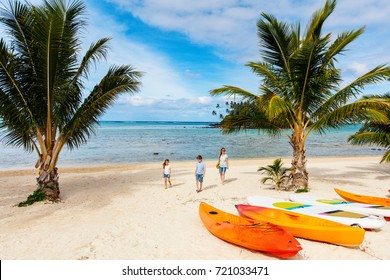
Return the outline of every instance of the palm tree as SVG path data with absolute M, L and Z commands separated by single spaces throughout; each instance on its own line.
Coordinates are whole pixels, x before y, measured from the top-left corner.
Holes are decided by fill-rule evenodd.
M 234 132 L 251 127 L 263 129 L 272 135 L 286 134 L 293 149 L 292 170 L 292 189 L 308 189 L 308 174 L 306 168 L 305 143 L 309 134 L 313 131 L 325 132 L 329 128 L 335 128 L 370 117 L 382 121 L 387 119 L 385 114 L 378 109 L 388 108 L 389 104 L 388 99 L 374 98 L 361 99 L 351 102 L 361 94 L 365 86 L 387 80 L 390 75 L 390 68 L 384 65 L 380 65 L 345 86 L 340 87 L 342 82 L 340 70 L 336 68 L 336 56 L 344 52 L 348 45 L 364 32 L 364 28 L 339 34 L 332 43 L 332 34 L 322 35 L 322 28 L 326 20 L 334 10 L 336 5 L 336 0 L 327 0 L 323 8 L 314 13 L 302 37 L 299 24 L 291 25 L 277 20 L 274 16 L 262 12 L 262 18 L 257 22 L 258 34 L 262 51 L 263 62 L 251 62 L 247 64 L 255 74 L 262 78 L 262 83 L 259 88 L 260 96 L 234 86 L 225 86 L 209 91 L 212 96 L 221 95 L 230 96 L 235 95 L 252 102 L 257 109 L 229 115 L 221 122 L 224 133 Z
M 94 132 L 100 116 L 113 104 L 117 96 L 123 93 L 133 94 L 139 90 L 141 73 L 136 71 L 129 65 L 111 66 L 103 78 L 95 85 L 85 99 L 83 95 L 91 66 L 105 58 L 108 52 L 108 38 L 103 38 L 92 44 L 81 59 L 77 58 L 81 51 L 80 35 L 86 23 L 84 17 L 87 8 L 81 1 L 47 0 L 40 6 L 10 0 L 7 6 L 2 7 L 0 21 L 10 36 L 10 40 L 0 39 L 0 137 L 6 144 L 18 147 L 22 147 L 28 151 L 36 151 L 38 159 L 36 166 L 39 170 L 37 181 L 37 189 L 46 195 L 46 199 L 55 200 L 59 199 L 59 191 L 57 164 L 60 153 L 64 146 L 74 149 L 85 143 Z
M 284 168 L 280 157 L 279 159 L 275 159 L 272 165 L 268 165 L 265 167 L 261 167 L 256 171 L 259 171 L 268 175 L 267 177 L 262 178 L 261 182 L 265 184 L 268 180 L 269 181 L 273 182 L 275 185 L 277 190 L 280 190 L 282 185 L 286 183 L 287 182 L 289 177 L 289 173 L 291 170 L 291 168 Z
M 364 123 L 357 133 L 349 137 L 348 141 L 354 145 L 376 145 L 382 147 L 386 149 L 386 151 L 382 158 L 380 162 L 390 162 L 390 121 L 381 121 L 369 120 Z M 390 120 L 390 110 L 385 111 L 385 112 Z M 390 99 L 390 94 L 386 94 L 385 97 Z

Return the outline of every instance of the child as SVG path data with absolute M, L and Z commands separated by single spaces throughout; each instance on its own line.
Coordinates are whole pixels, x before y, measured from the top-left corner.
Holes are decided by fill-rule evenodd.
M 206 165 L 202 160 L 202 156 L 198 154 L 197 159 L 196 167 L 195 171 L 196 185 L 196 190 L 198 193 L 202 191 L 203 179 L 206 172 Z
M 167 189 L 167 184 L 168 182 L 171 188 L 172 186 L 170 179 L 171 171 L 171 167 L 169 163 L 169 159 L 166 159 L 163 164 L 163 178 L 165 186 L 165 189 Z

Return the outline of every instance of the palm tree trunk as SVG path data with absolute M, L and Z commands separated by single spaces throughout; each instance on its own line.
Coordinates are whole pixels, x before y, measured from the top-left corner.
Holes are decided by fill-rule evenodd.
M 308 173 L 306 169 L 305 143 L 303 137 L 303 133 L 299 133 L 293 132 L 292 140 L 290 144 L 293 148 L 292 171 L 291 178 L 292 176 L 292 187 L 291 185 L 292 190 L 302 189 L 304 190 L 308 190 Z
M 38 165 L 39 165 L 39 177 L 37 177 L 37 189 L 44 193 L 46 195 L 46 199 L 52 201 L 58 201 L 60 192 L 59 187 L 59 182 L 58 184 L 59 178 L 58 171 L 57 167 L 50 168 L 51 163 L 54 159 L 48 155 L 45 161 L 41 160 Z

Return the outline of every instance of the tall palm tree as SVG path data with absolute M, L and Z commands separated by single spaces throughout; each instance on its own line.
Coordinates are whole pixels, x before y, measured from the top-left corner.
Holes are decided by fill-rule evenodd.
M 10 36 L 8 40 L 0 38 L 0 137 L 6 144 L 23 148 L 29 151 L 36 151 L 38 159 L 36 166 L 39 170 L 37 181 L 38 190 L 45 194 L 48 199 L 56 201 L 59 197 L 59 191 L 57 164 L 60 153 L 65 145 L 72 150 L 85 143 L 94 132 L 100 116 L 113 104 L 117 96 L 123 93 L 133 94 L 139 90 L 141 73 L 136 71 L 129 65 L 111 66 L 103 78 L 93 88 L 84 99 L 85 83 L 89 76 L 89 69 L 99 61 L 106 58 L 109 38 L 103 38 L 92 44 L 80 60 L 78 56 L 81 51 L 81 33 L 86 23 L 84 17 L 87 8 L 80 0 L 48 0 L 39 6 L 9 0 L 8 6 L 2 5 L 0 21 Z
M 346 85 L 340 86 L 342 82 L 340 69 L 335 68 L 336 56 L 344 52 L 348 45 L 364 32 L 364 28 L 339 34 L 335 40 L 331 42 L 332 34 L 322 34 L 322 28 L 326 20 L 334 10 L 336 5 L 336 0 L 327 0 L 323 8 L 314 13 L 302 37 L 300 24 L 292 25 L 277 20 L 274 16 L 263 13 L 257 24 L 263 62 L 251 62 L 247 64 L 255 74 L 263 78 L 259 90 L 261 94 L 257 95 L 240 88 L 232 86 L 225 86 L 210 91 L 210 95 L 238 96 L 253 103 L 257 110 L 241 110 L 239 114 L 229 114 L 221 123 L 224 132 L 228 133 L 248 128 L 254 128 L 263 129 L 273 135 L 286 134 L 293 149 L 292 170 L 292 188 L 308 189 L 308 174 L 306 168 L 305 143 L 309 134 L 313 131 L 325 132 L 329 128 L 334 128 L 369 117 L 382 121 L 387 119 L 386 114 L 377 109 L 388 108 L 389 104 L 388 99 L 374 98 L 361 99 L 351 102 L 361 94 L 365 86 L 387 80 L 390 75 L 390 68 L 385 65 L 380 65 Z
M 348 141 L 354 145 L 376 145 L 385 148 L 386 150 L 380 162 L 390 162 L 390 121 L 383 121 L 369 120 L 364 123 L 358 132 L 348 138 Z M 385 111 L 385 112 L 390 120 L 390 110 Z M 386 94 L 385 97 L 390 98 L 390 94 Z

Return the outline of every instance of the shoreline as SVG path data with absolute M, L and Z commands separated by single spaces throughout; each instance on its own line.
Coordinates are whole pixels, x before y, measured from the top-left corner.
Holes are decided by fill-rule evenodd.
M 260 184 L 261 174 L 256 170 L 261 166 L 272 164 L 274 158 L 238 159 L 231 158 L 224 185 L 220 185 L 218 172 L 215 167 L 216 159 L 206 160 L 207 167 L 203 191 L 196 194 L 194 174 L 195 161 L 172 162 L 172 178 L 173 188 L 164 189 L 162 178 L 162 163 L 152 163 L 117 165 L 60 168 L 61 203 L 37 203 L 31 206 L 19 208 L 13 206 L 26 199 L 35 189 L 35 170 L 22 170 L 0 171 L 0 249 L 0 260 L 76 260 L 80 259 L 99 260 L 276 260 L 272 256 L 248 250 L 225 242 L 210 234 L 201 222 L 198 212 L 199 202 L 204 201 L 224 211 L 236 214 L 235 204 L 246 203 L 246 197 L 253 195 L 263 195 L 282 199 L 286 199 L 291 192 L 273 190 L 270 185 Z M 358 156 L 356 157 L 307 157 L 307 165 L 309 176 L 310 195 L 326 198 L 336 198 L 337 194 L 333 191 L 334 187 L 357 193 L 378 196 L 387 196 L 390 183 L 390 164 L 379 163 L 381 156 Z M 390 221 L 381 230 L 365 232 L 365 240 L 359 248 L 351 248 L 302 239 L 298 239 L 304 249 L 291 260 L 390 260 L 390 250 L 385 244 L 390 244 Z M 289 165 L 291 158 L 282 158 L 284 165 Z
M 163 164 L 159 162 L 150 161 L 148 162 L 121 163 L 89 165 L 85 164 L 68 165 L 70 164 L 62 165 L 58 165 L 59 172 L 73 173 L 96 172 L 100 172 L 114 170 L 123 170 L 146 169 L 153 169 Z M 345 159 L 378 160 L 378 164 L 382 156 L 370 155 L 350 155 L 348 156 L 318 156 L 306 157 L 307 163 L 312 161 L 336 159 Z M 7 175 L 22 175 L 35 174 L 38 169 L 32 168 L 13 168 L 1 169 L 0 167 L 0 176 Z M 275 159 L 280 157 L 260 157 L 258 158 L 236 158 L 231 160 L 239 164 L 253 162 L 257 161 L 263 164 L 272 164 Z M 174 161 L 175 166 L 186 167 L 194 165 L 195 159 L 193 160 Z M 284 166 L 289 166 L 292 159 L 292 157 L 281 157 Z M 203 160 L 209 165 L 217 161 L 217 158 L 213 159 L 207 159 Z

